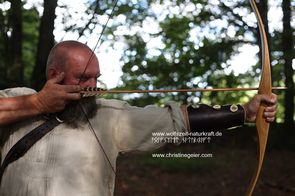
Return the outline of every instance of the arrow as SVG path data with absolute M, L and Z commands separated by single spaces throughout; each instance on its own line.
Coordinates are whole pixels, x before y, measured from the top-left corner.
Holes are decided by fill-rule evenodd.
M 258 90 L 258 88 L 257 87 L 247 88 L 206 88 L 185 89 L 165 90 L 158 89 L 152 90 L 115 90 L 117 89 L 111 90 L 106 90 L 101 88 L 93 87 L 85 87 L 80 92 L 82 95 L 82 97 L 86 97 L 98 95 L 107 94 L 119 94 L 138 93 L 162 93 L 181 92 L 210 92 L 239 91 L 247 91 Z M 284 87 L 272 87 L 272 90 L 285 90 L 288 88 Z

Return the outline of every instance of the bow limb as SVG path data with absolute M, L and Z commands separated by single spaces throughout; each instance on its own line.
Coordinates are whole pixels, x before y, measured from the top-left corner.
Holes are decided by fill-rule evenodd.
M 271 73 L 270 62 L 269 51 L 266 33 L 264 27 L 263 23 L 256 5 L 255 0 L 249 0 L 256 16 L 258 22 L 258 26 L 260 34 L 262 50 L 262 69 L 259 87 L 258 94 L 263 94 L 270 95 L 272 94 L 271 89 L 272 91 L 271 80 Z M 268 136 L 269 128 L 269 124 L 263 117 L 263 113 L 266 106 L 264 104 L 260 104 L 256 119 L 256 125 L 259 145 L 258 148 L 258 162 L 250 184 L 247 191 L 247 196 L 251 196 L 253 192 L 259 176 L 262 166 L 266 147 Z

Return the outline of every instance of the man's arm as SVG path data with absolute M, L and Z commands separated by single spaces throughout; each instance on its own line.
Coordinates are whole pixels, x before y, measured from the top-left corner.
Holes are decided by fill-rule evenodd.
M 41 91 L 35 94 L 15 97 L 4 98 L 0 98 L 0 126 L 30 117 L 45 113 L 52 113 L 57 112 L 63 110 L 67 102 L 80 99 L 80 95 L 79 91 L 82 89 L 77 85 L 63 85 L 57 84 L 62 81 L 64 77 L 63 73 L 54 78 L 47 81 L 47 82 Z
M 242 125 L 246 122 L 255 122 L 256 116 L 261 103 L 267 104 L 263 115 L 266 121 L 270 122 L 274 121 L 276 113 L 277 105 L 277 98 L 274 94 L 270 96 L 262 95 L 257 95 L 250 101 L 244 105 L 237 105 L 215 106 L 212 107 L 207 105 L 202 104 L 195 106 L 182 106 L 182 111 L 186 120 L 186 125 L 189 131 L 205 131 L 220 130 Z

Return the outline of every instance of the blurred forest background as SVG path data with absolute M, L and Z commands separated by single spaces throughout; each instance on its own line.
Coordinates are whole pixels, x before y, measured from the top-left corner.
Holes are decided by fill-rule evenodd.
M 234 1 L 226 0 L 219 1 L 213 0 L 119 0 L 108 26 L 102 36 L 102 43 L 108 43 L 110 49 L 116 49 L 116 43 L 124 43 L 123 52 L 120 63 L 123 73 L 117 88 L 128 89 L 168 89 L 189 88 L 258 87 L 261 68 L 260 52 L 260 40 L 256 20 L 250 6 L 249 2 L 245 0 Z M 19 86 L 27 86 L 39 90 L 45 82 L 45 70 L 48 53 L 55 43 L 61 40 L 56 38 L 56 26 L 61 27 L 64 34 L 73 34 L 90 42 L 89 37 L 94 35 L 98 39 L 107 17 L 115 5 L 113 0 L 93 0 L 83 1 L 86 9 L 83 15 L 79 16 L 71 10 L 70 4 L 65 4 L 63 0 L 41 0 L 37 1 L 15 0 L 6 1 L 0 0 L 0 89 Z M 295 56 L 294 43 L 295 33 L 294 12 L 295 2 L 290 0 L 275 1 L 275 8 L 270 6 L 269 0 L 260 0 L 258 5 L 268 36 L 271 58 L 273 86 L 286 86 L 288 90 L 275 92 L 279 97 L 279 111 L 276 122 L 273 127 L 271 136 L 275 138 L 269 141 L 294 150 L 294 78 Z M 245 103 L 256 92 L 229 92 L 213 93 L 181 93 L 113 96 L 117 98 L 126 99 L 132 104 L 143 106 L 149 104 L 162 104 L 166 101 L 171 100 L 186 103 L 224 104 L 229 103 Z M 242 73 L 235 72 L 230 60 L 241 52 L 240 48 L 244 46 L 257 46 L 257 61 L 249 69 Z M 278 28 L 269 28 L 268 18 L 275 18 L 280 16 L 268 16 L 269 9 L 280 9 L 283 14 Z M 119 190 L 117 194 L 126 192 L 127 184 L 119 180 Z M 125 167 L 131 167 L 129 174 L 134 170 L 128 163 Z M 277 164 L 273 164 L 273 171 L 277 169 Z M 148 24 L 152 24 L 149 29 L 145 28 Z M 61 19 L 56 22 L 57 14 Z M 101 53 L 99 48 L 95 53 Z M 228 193 L 223 195 L 232 195 Z

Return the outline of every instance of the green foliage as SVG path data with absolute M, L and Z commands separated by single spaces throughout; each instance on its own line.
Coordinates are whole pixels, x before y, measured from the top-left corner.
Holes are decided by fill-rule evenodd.
M 186 11 L 185 14 L 174 13 L 168 10 L 163 19 L 157 20 L 157 14 L 151 11 L 147 11 L 142 14 L 159 22 L 159 30 L 155 33 L 137 33 L 124 36 L 127 47 L 122 58 L 124 62 L 122 79 L 123 83 L 122 88 L 131 89 L 165 89 L 219 87 L 232 87 L 243 86 L 245 83 L 251 86 L 255 84 L 252 77 L 258 74 L 240 74 L 238 77 L 232 73 L 225 73 L 224 69 L 230 67 L 228 60 L 237 53 L 237 48 L 243 43 L 247 43 L 251 44 L 253 42 L 244 38 L 246 33 L 253 33 L 251 28 L 243 21 L 238 22 L 244 17 L 234 13 L 230 10 L 240 9 L 235 4 L 219 6 L 202 1 L 168 1 L 160 1 L 164 7 L 169 4 L 168 8 L 183 9 L 189 6 L 195 6 L 193 10 Z M 247 96 L 244 92 L 232 92 L 229 94 L 203 93 L 173 94 L 146 95 L 133 97 L 133 103 L 143 105 L 155 100 L 159 105 L 168 99 L 183 102 L 192 102 L 198 97 L 197 101 L 213 102 L 236 102 L 240 101 L 239 97 Z M 148 41 L 144 37 L 148 36 L 150 40 L 154 39 L 161 40 L 158 47 L 150 48 Z M 235 31 L 235 36 L 229 36 L 227 30 L 230 25 L 234 27 Z M 126 23 L 127 26 L 144 22 L 134 17 L 129 17 L 136 19 L 131 23 Z M 222 21 L 228 23 L 225 26 L 213 25 L 211 24 Z M 136 15 L 130 9 L 128 15 Z M 154 2 L 150 1 L 148 6 L 152 6 Z

